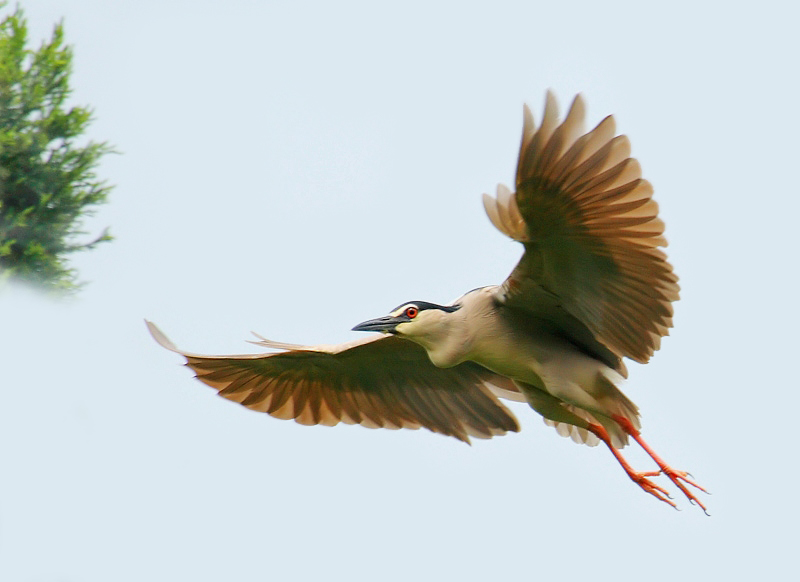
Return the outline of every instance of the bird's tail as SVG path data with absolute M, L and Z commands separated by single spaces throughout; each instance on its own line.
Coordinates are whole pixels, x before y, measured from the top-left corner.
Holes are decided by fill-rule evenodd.
M 619 415 L 627 419 L 638 431 L 641 427 L 638 408 L 604 373 L 598 373 L 594 388 L 593 395 L 605 410 L 609 411 L 610 415 Z M 614 447 L 620 449 L 625 447 L 628 443 L 628 435 L 625 430 L 608 416 L 595 414 L 567 403 L 562 403 L 563 407 L 573 414 L 592 424 L 600 424 L 605 428 Z M 559 422 L 544 418 L 545 424 L 554 427 L 559 435 L 572 438 L 574 442 L 591 446 L 595 446 L 600 442 L 597 436 L 587 430 L 568 423 Z

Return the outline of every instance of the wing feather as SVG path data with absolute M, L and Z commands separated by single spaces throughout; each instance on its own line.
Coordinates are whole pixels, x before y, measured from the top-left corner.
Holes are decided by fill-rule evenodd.
M 182 355 L 199 380 L 218 391 L 221 396 L 255 410 L 283 419 L 293 419 L 300 424 L 332 426 L 341 422 L 373 428 L 425 428 L 469 443 L 469 437 L 489 438 L 520 429 L 515 417 L 498 399 L 492 391 L 494 386 L 507 386 L 505 379 L 470 361 L 448 369 L 433 366 L 423 348 L 412 342 L 391 336 L 376 336 L 336 346 L 303 347 L 261 339 L 260 345 L 280 346 L 281 351 L 271 353 L 224 356 L 207 356 L 181 351 L 151 322 L 146 323 L 155 340 L 165 348 Z
M 484 195 L 484 207 L 497 228 L 526 247 L 524 255 L 499 292 L 498 299 L 511 309 L 520 309 L 536 317 L 550 321 L 562 334 L 589 350 L 624 375 L 623 356 L 645 363 L 659 347 L 661 339 L 672 325 L 672 301 L 679 299 L 678 279 L 660 248 L 667 245 L 651 184 L 642 178 L 640 163 L 632 157 L 628 137 L 616 134 L 613 116 L 606 117 L 594 129 L 582 136 L 585 106 L 580 95 L 576 97 L 564 121 L 559 125 L 555 97 L 548 91 L 542 124 L 537 131 L 529 108 L 524 108 L 523 133 L 516 177 L 516 191 L 510 196 L 499 188 L 497 199 Z

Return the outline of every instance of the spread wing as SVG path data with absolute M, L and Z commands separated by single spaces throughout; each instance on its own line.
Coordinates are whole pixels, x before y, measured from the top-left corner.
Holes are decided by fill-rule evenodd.
M 374 428 L 425 428 L 469 443 L 469 436 L 488 438 L 519 430 L 516 418 L 494 395 L 493 389 L 516 391 L 511 381 L 469 361 L 449 369 L 434 367 L 423 348 L 412 342 L 391 336 L 371 336 L 361 340 L 335 346 L 302 347 L 263 340 L 256 344 L 284 351 L 253 355 L 207 356 L 181 351 L 151 322 L 146 322 L 151 335 L 160 345 L 183 356 L 199 380 L 217 390 L 220 395 L 250 408 L 283 419 L 293 419 L 302 424 L 334 426 L 340 422 Z
M 640 166 L 630 155 L 630 145 L 626 136 L 616 136 L 613 117 L 607 117 L 588 133 L 583 133 L 585 105 L 578 94 L 560 126 L 555 98 L 548 92 L 542 124 L 537 131 L 529 108 L 524 107 L 524 127 L 514 193 L 500 185 L 496 199 L 484 194 L 484 205 L 494 226 L 526 247 L 523 257 L 500 289 L 498 299 L 511 309 L 520 309 L 554 324 L 563 334 L 624 374 L 623 356 L 644 363 L 650 358 L 672 325 L 672 301 L 678 300 L 678 280 L 660 247 L 667 245 L 651 184 L 642 178 Z

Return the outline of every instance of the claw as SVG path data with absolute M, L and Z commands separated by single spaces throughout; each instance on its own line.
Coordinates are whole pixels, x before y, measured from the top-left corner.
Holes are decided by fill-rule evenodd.
M 664 472 L 666 473 L 671 480 L 673 477 L 680 479 L 686 483 L 705 493 L 711 495 L 708 491 L 693 480 L 694 478 L 692 474 L 688 472 L 674 470 L 668 467 Z M 691 479 L 687 478 L 691 476 Z
M 666 466 L 661 469 L 667 477 L 681 490 L 691 503 L 696 504 L 701 508 L 706 515 L 710 515 L 705 506 L 684 484 L 685 483 L 707 494 L 709 494 L 707 490 L 692 480 L 687 478 L 688 472 L 674 470 L 670 467 Z
M 657 476 L 661 472 L 629 472 L 629 477 L 646 492 L 649 493 L 658 499 L 670 505 L 678 511 L 678 508 L 667 490 L 646 478 L 649 476 Z

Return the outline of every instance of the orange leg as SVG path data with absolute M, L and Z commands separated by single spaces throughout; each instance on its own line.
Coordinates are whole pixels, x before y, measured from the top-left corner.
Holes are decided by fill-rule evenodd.
M 694 487 L 705 493 L 709 493 L 704 488 L 689 478 L 687 472 L 675 470 L 665 463 L 661 457 L 655 453 L 645 441 L 641 437 L 639 432 L 626 418 L 614 415 L 613 420 L 616 422 L 647 452 L 656 463 L 664 474 L 684 493 L 691 503 L 695 503 L 709 516 L 708 512 L 705 506 L 684 484 L 685 483 Z
M 660 475 L 660 471 L 646 472 L 638 472 L 633 469 L 619 451 L 611 443 L 610 437 L 605 429 L 601 425 L 595 424 L 589 424 L 588 429 L 604 442 L 630 478 L 645 491 L 653 496 L 677 509 L 676 504 L 672 501 L 668 492 L 663 488 L 646 478 Z

